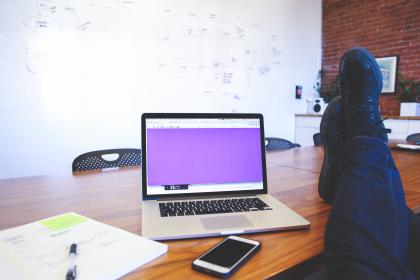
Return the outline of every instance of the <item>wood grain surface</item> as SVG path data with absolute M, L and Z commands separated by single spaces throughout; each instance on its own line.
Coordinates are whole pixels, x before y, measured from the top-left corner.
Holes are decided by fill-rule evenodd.
M 141 193 L 140 189 L 141 169 L 136 167 L 107 171 L 86 172 L 75 176 L 59 177 L 40 176 L 0 180 L 0 230 L 20 225 L 61 213 L 72 211 L 136 234 L 141 234 Z M 234 275 L 233 279 L 260 279 L 273 277 L 288 269 L 320 255 L 323 250 L 324 227 L 331 207 L 320 201 L 317 191 L 317 183 L 323 157 L 322 147 L 307 147 L 281 152 L 267 153 L 268 188 L 271 194 L 311 222 L 311 229 L 244 235 L 262 242 L 262 249 L 244 266 Z M 222 237 L 207 238 L 164 242 L 170 246 L 167 254 L 136 270 L 125 276 L 124 279 L 212 279 L 191 269 L 191 262 L 202 253 L 224 238 Z M 400 151 L 393 151 L 395 162 L 400 171 L 405 190 L 408 206 L 415 208 L 420 206 L 420 154 Z

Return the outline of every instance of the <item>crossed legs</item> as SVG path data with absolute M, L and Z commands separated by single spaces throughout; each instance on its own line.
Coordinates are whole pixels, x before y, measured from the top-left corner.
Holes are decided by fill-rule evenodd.
M 386 143 L 379 139 L 365 136 L 359 136 L 349 140 L 340 152 L 340 159 L 336 161 L 337 167 L 336 172 L 337 176 L 334 185 L 334 200 L 325 232 L 325 256 L 330 279 L 414 279 L 415 265 L 420 265 L 420 220 L 406 206 L 399 173 L 396 168 L 389 149 Z

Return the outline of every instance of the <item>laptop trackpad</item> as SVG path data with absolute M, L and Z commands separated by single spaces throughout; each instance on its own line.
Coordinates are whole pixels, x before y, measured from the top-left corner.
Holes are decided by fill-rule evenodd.
M 212 230 L 222 228 L 229 228 L 244 227 L 253 226 L 253 224 L 243 215 L 236 215 L 232 216 L 220 216 L 216 217 L 200 218 L 201 221 L 203 225 L 206 230 Z

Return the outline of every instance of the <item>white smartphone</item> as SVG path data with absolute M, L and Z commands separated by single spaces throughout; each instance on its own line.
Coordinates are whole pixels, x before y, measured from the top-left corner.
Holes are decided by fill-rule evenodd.
M 252 256 L 260 249 L 261 245 L 259 241 L 244 238 L 236 236 L 229 236 L 196 259 L 192 263 L 193 268 L 199 271 L 223 278 L 228 278 Z

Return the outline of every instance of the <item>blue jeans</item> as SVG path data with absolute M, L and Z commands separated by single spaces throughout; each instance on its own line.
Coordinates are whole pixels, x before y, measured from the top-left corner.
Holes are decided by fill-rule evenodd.
M 345 145 L 340 153 L 335 172 L 338 174 L 335 184 L 335 195 L 325 234 L 325 255 L 329 279 L 415 279 L 420 277 L 415 265 L 420 266 L 420 217 L 415 216 L 406 205 L 399 173 L 395 166 L 390 150 L 384 142 L 375 138 L 359 136 L 352 139 Z

